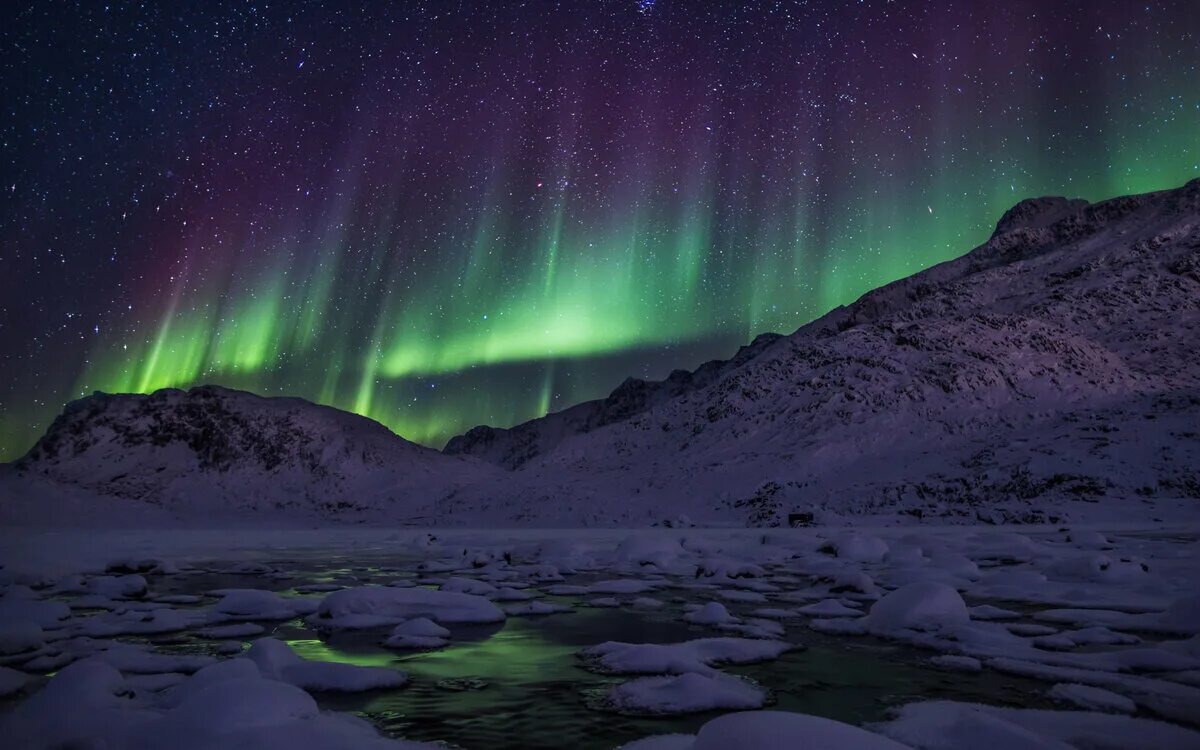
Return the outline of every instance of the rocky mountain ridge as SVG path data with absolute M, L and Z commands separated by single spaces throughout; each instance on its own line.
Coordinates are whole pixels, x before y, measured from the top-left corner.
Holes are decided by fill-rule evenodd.
M 38 443 L 15 465 L 18 471 L 99 495 L 155 506 L 182 513 L 209 512 L 219 516 L 231 511 L 276 511 L 352 516 L 390 506 L 405 507 L 445 492 L 462 482 L 480 481 L 500 471 L 473 459 L 454 458 L 399 438 L 382 425 L 364 417 L 293 398 L 267 398 L 217 386 L 198 386 L 188 390 L 164 389 L 148 395 L 97 393 L 69 404 Z
M 406 442 L 368 420 L 290 399 L 263 399 L 208 387 L 139 396 L 98 396 L 71 407 L 16 469 L 22 474 L 101 495 L 189 508 L 206 496 L 214 507 L 232 503 L 268 511 L 285 495 L 324 515 L 446 525 L 504 524 L 555 526 L 669 523 L 779 525 L 798 518 L 818 522 L 864 515 L 902 520 L 1059 522 L 1070 518 L 1192 513 L 1200 506 L 1200 179 L 1180 188 L 1095 203 L 1053 197 L 1022 201 L 1003 215 L 990 239 L 964 256 L 879 288 L 786 336 L 765 333 L 732 357 L 654 382 L 629 379 L 608 396 L 508 429 L 478 427 L 448 443 L 444 455 Z
M 1056 198 L 1023 201 L 1004 214 L 990 240 L 967 255 L 882 287 L 786 336 L 768 340 L 752 357 L 718 369 L 717 377 L 631 412 L 618 422 L 564 436 L 552 417 L 519 428 L 524 445 L 553 444 L 553 450 L 525 458 L 503 496 L 488 501 L 516 518 L 591 517 L 597 524 L 613 513 L 607 496 L 645 498 L 621 505 L 625 524 L 669 520 L 678 512 L 702 522 L 731 515 L 749 523 L 784 524 L 789 514 L 883 513 L 960 520 L 1055 521 L 1074 513 L 1092 514 L 1105 499 L 1136 504 L 1196 503 L 1200 451 L 1195 432 L 1200 375 L 1200 180 L 1177 189 L 1096 203 Z M 479 457 L 506 455 L 495 440 Z M 536 434 L 542 429 L 555 432 L 551 442 Z

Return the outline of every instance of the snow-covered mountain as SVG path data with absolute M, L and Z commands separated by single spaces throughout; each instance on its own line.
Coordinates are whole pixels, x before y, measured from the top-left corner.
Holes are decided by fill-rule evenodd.
M 502 472 L 479 461 L 448 456 L 404 440 L 376 422 L 354 414 L 292 398 L 267 398 L 215 386 L 200 386 L 189 390 L 165 389 L 149 395 L 111 395 L 101 393 L 70 403 L 30 452 L 17 463 L 16 470 L 33 481 L 44 496 L 47 484 L 122 501 L 125 507 L 154 506 L 171 514 L 214 517 L 251 511 L 339 517 L 352 520 L 368 515 L 410 516 L 411 509 L 437 499 L 461 483 L 479 481 Z
M 97 396 L 72 404 L 32 452 L 0 484 L 0 494 L 54 498 L 67 490 L 195 515 L 231 508 L 314 510 L 338 517 L 449 525 L 578 525 L 680 522 L 774 525 L 811 517 L 817 523 L 866 513 L 901 520 L 995 521 L 1136 520 L 1200 513 L 1200 179 L 1178 189 L 1096 203 L 1052 197 L 1023 201 L 1006 213 L 989 241 L 962 257 L 875 290 L 786 336 L 765 333 L 732 357 L 654 383 L 629 379 L 608 396 L 510 429 L 479 427 L 450 441 L 444 455 L 409 443 L 368 420 L 294 399 L 266 399 L 212 387 L 139 396 Z
M 1004 215 L 989 241 L 964 256 L 874 291 L 785 337 L 761 337 L 732 360 L 707 364 L 694 374 L 676 373 L 662 383 L 627 382 L 609 397 L 507 430 L 478 428 L 448 444 L 448 452 L 469 453 L 506 467 L 520 467 L 502 487 L 484 496 L 469 491 L 443 507 L 448 521 L 456 506 L 482 505 L 498 516 L 540 523 L 644 523 L 687 515 L 699 522 L 727 519 L 756 524 L 785 523 L 789 514 L 882 513 L 969 520 L 1054 521 L 1068 516 L 1141 515 L 1200 509 L 1200 179 L 1179 189 L 1096 203 L 1052 197 L 1023 201 Z
M 451 439 L 444 448 L 445 453 L 453 455 L 473 455 L 508 469 L 516 469 L 537 456 L 550 452 L 562 441 L 573 436 L 626 420 L 649 409 L 689 392 L 710 384 L 759 354 L 772 343 L 783 337 L 775 333 L 762 333 L 728 360 L 713 360 L 702 365 L 694 371 L 674 370 L 663 381 L 650 381 L 629 377 L 606 398 L 584 402 L 555 413 L 507 429 L 482 425 Z

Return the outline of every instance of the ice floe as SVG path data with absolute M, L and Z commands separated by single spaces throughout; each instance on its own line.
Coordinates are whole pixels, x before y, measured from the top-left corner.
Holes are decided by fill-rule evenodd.
M 400 649 L 429 649 L 442 647 L 447 644 L 451 631 L 424 617 L 417 617 L 397 625 L 383 643 L 386 647 Z
M 288 644 L 273 638 L 264 638 L 256 641 L 241 657 L 256 664 L 263 676 L 283 681 L 306 690 L 349 692 L 398 687 L 407 683 L 408 677 L 404 672 L 383 667 L 361 666 L 337 662 L 308 660 L 295 653 Z
M 616 686 L 610 690 L 604 700 L 604 705 L 618 712 L 656 714 L 683 714 L 721 709 L 728 710 L 760 709 L 768 700 L 767 691 L 746 680 L 718 672 L 706 673 L 688 672 L 677 676 L 662 676 L 637 678 Z
M 393 625 L 417 617 L 424 617 L 440 623 L 491 623 L 505 620 L 505 613 L 485 597 L 470 594 L 421 588 L 396 589 L 392 587 L 362 586 L 333 592 L 324 598 L 308 621 L 315 628 L 325 630 L 366 628 Z
M 649 738 L 624 745 L 621 750 L 796 750 L 800 748 L 811 748 L 823 750 L 913 750 L 908 745 L 852 725 L 812 715 L 778 711 L 744 711 L 719 717 L 704 724 L 696 735 L 673 735 Z
M 689 672 L 710 673 L 713 667 L 724 664 L 744 664 L 774 659 L 797 646 L 781 641 L 724 637 L 698 639 L 670 644 L 639 644 L 616 642 L 607 642 L 581 650 L 580 655 L 585 661 L 606 672 L 617 674 L 683 674 Z
M 921 750 L 959 750 L 970 747 L 1003 748 L 1021 748 L 1027 750 L 1067 750 L 1071 748 L 1087 748 L 1091 750 L 1181 750 L 1200 747 L 1200 733 L 1162 722 L 1089 711 L 1057 711 L 1005 708 L 949 701 L 929 701 L 909 704 L 898 709 L 896 718 L 874 728 L 884 734 Z
M 141 750 L 169 747 L 181 750 L 218 750 L 222 748 L 290 747 L 299 750 L 433 750 L 434 746 L 384 738 L 367 722 L 348 715 L 322 712 L 309 694 L 291 684 L 263 677 L 249 660 L 231 660 L 206 677 L 197 674 L 192 688 L 185 682 L 168 694 L 175 699 L 147 697 L 132 689 L 129 682 L 114 666 L 87 659 L 64 669 L 50 680 L 45 687 L 0 719 L 0 734 L 13 747 L 34 750 L 70 747 L 105 747 Z M 224 667 L 242 661 L 247 667 Z

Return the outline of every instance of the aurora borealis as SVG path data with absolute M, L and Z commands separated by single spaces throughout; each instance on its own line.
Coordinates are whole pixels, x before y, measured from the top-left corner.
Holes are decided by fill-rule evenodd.
M 410 439 L 434 445 L 478 423 L 508 425 L 609 392 L 626 376 L 653 377 L 730 353 L 761 331 L 787 332 L 874 287 L 960 254 L 986 238 L 1001 212 L 1023 197 L 1061 193 L 1093 199 L 1176 186 L 1200 174 L 1200 16 L 1192 2 L 883 2 L 727 3 L 581 0 L 577 2 L 173 3 L 5 3 L 0 34 L 4 118 L 0 126 L 0 461 L 19 457 L 68 401 L 96 390 L 133 392 L 213 382 L 271 395 L 295 395 L 369 415 Z

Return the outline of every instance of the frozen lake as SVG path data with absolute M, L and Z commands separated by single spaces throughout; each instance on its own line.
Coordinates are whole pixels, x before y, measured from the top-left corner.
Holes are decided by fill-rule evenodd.
M 1085 726 L 1071 731 L 1129 739 L 1107 725 L 1116 720 L 1144 741 L 1195 739 L 1200 661 L 1195 614 L 1196 535 L 1187 528 L 1091 531 L 955 529 L 593 532 L 257 531 L 150 531 L 16 535 L 5 540 L 5 592 L 0 609 L 8 621 L 38 621 L 39 638 L 5 644 L 0 662 L 24 680 L 3 702 L 5 715 L 19 717 L 45 680 L 76 661 L 101 660 L 120 671 L 133 708 L 171 713 L 194 673 L 231 659 L 254 662 L 265 677 L 299 686 L 324 710 L 361 716 L 385 737 L 468 748 L 614 748 L 650 735 L 691 734 L 729 710 L 762 708 L 818 716 L 876 729 L 918 747 L 954 746 L 918 741 L 932 720 L 923 714 L 904 720 L 903 706 L 989 706 L 1023 709 L 1005 717 L 1020 727 L 1051 710 Z M 433 642 L 393 636 L 419 632 Z M 272 638 L 274 651 L 252 644 Z
M 413 682 L 402 688 L 353 694 L 326 692 L 316 695 L 323 707 L 360 713 L 385 731 L 413 739 L 444 740 L 463 747 L 606 748 L 653 733 L 695 731 L 713 712 L 671 717 L 621 714 L 598 705 L 604 693 L 623 678 L 590 671 L 577 655 L 582 648 L 606 641 L 673 643 L 714 635 L 713 629 L 679 619 L 686 605 L 705 601 L 704 589 L 696 590 L 694 580 L 670 580 L 686 588 L 663 587 L 660 609 L 588 606 L 590 596 L 545 596 L 538 599 L 571 608 L 568 612 L 507 619 L 502 624 L 455 627 L 449 647 L 407 653 L 380 646 L 390 627 L 324 635 L 305 626 L 303 617 L 273 625 L 265 634 L 288 642 L 300 654 L 309 659 L 400 669 L 411 675 Z M 928 654 L 875 638 L 852 640 L 802 631 L 798 617 L 790 629 L 800 647 L 773 661 L 727 668 L 728 672 L 749 678 L 771 691 L 772 706 L 857 723 L 882 720 L 889 708 L 924 696 L 1042 707 L 1051 703 L 1038 697 L 1036 681 L 993 672 L 967 673 L 936 668 L 929 663 Z M 200 574 L 170 583 L 164 590 L 185 593 L 249 586 L 305 597 L 294 588 L 314 584 L 353 585 L 396 582 L 398 571 L 354 563 L 330 553 L 328 568 L 282 560 L 274 565 L 277 576 Z M 182 633 L 146 639 L 158 649 L 210 654 L 212 642 Z M 763 605 L 727 603 L 730 614 L 747 614 Z

